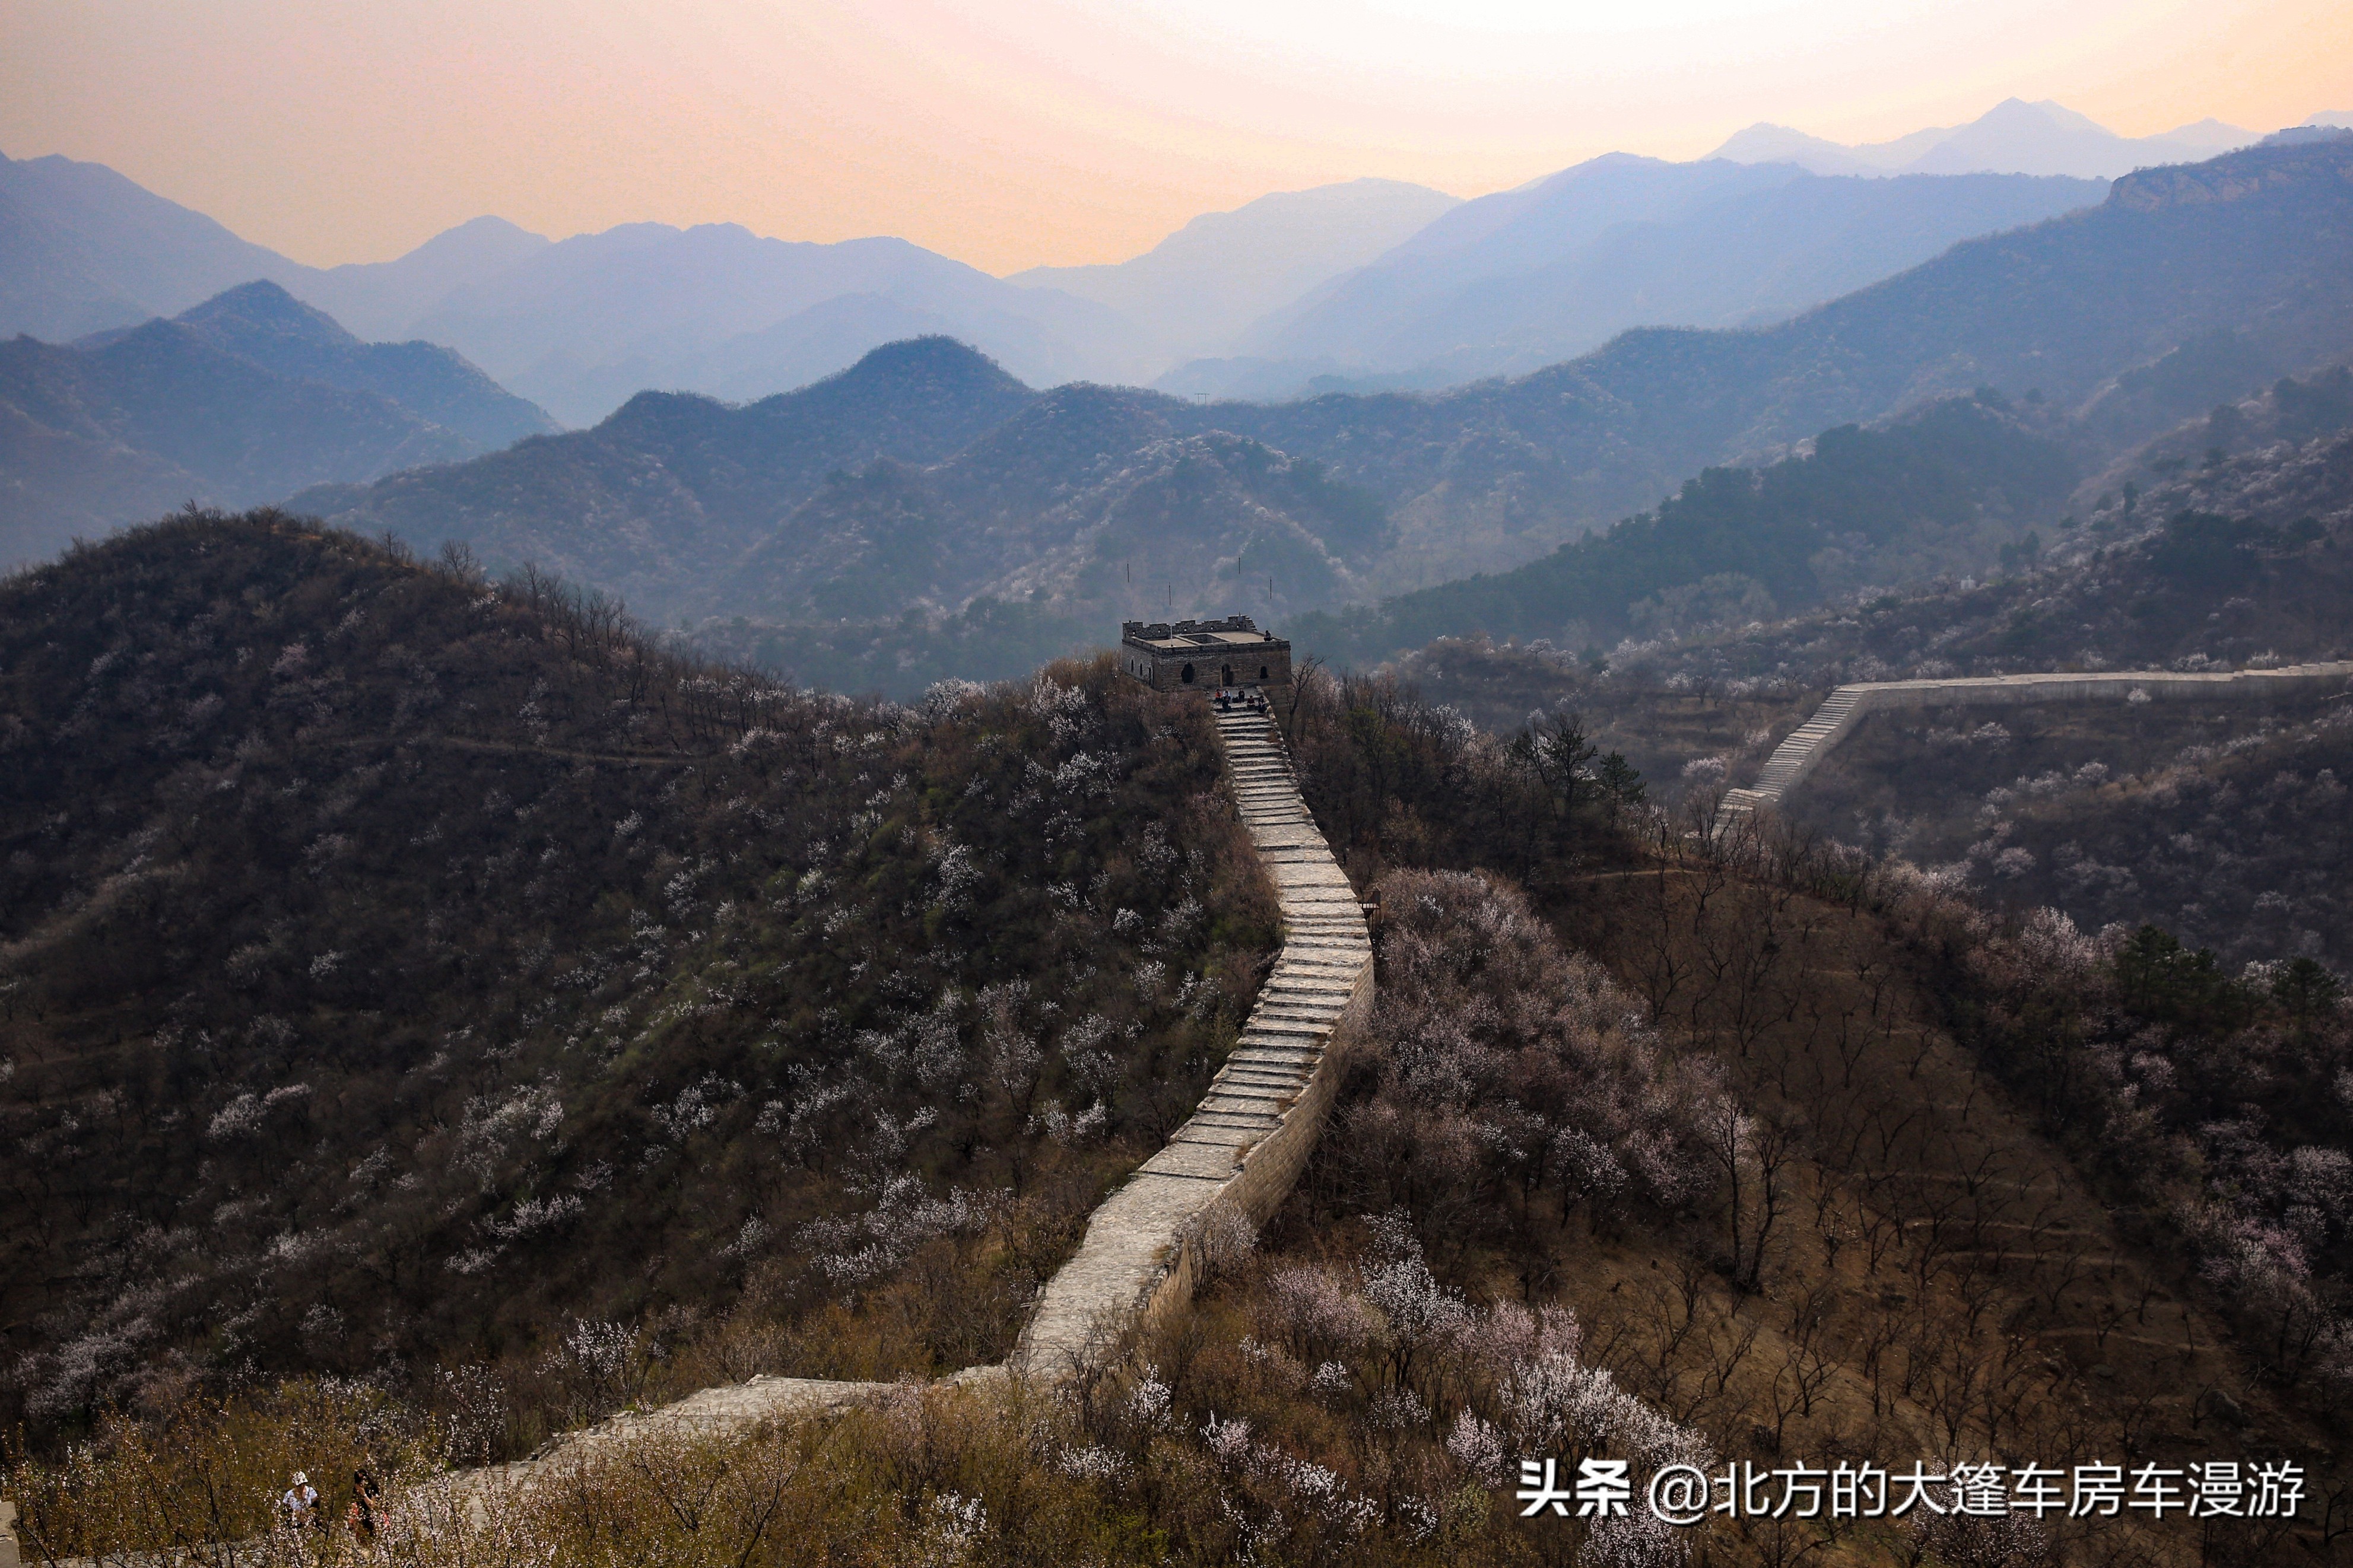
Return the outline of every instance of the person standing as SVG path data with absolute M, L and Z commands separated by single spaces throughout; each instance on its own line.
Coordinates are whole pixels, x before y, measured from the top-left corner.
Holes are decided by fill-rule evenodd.
M 354 1470 L 353 1481 L 353 1499 L 348 1513 L 347 1521 L 353 1536 L 363 1544 L 372 1542 L 376 1531 L 376 1512 L 380 1499 L 379 1487 L 364 1467 Z

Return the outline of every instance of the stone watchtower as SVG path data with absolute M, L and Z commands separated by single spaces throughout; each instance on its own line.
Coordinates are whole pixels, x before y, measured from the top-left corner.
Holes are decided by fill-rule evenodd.
M 1255 626 L 1248 616 L 1237 615 L 1221 619 L 1165 623 L 1124 622 L 1120 650 L 1122 668 L 1158 690 L 1208 689 L 1287 685 L 1291 679 L 1291 644 Z

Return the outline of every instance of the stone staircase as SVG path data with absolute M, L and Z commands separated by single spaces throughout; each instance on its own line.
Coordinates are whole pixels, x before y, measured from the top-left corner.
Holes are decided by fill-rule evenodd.
M 1132 1321 L 1154 1318 L 1187 1300 L 1202 1262 L 1200 1239 L 1220 1205 L 1254 1222 L 1263 1220 L 1288 1193 L 1314 1144 L 1337 1076 L 1327 1070 L 1335 1037 L 1367 1016 L 1373 991 L 1371 946 L 1361 903 L 1306 810 L 1278 731 L 1264 712 L 1239 708 L 1214 714 L 1228 754 L 1229 781 L 1244 823 L 1277 887 L 1284 931 L 1283 947 L 1231 1054 L 1191 1118 L 1094 1214 L 1076 1256 L 1049 1283 L 1013 1360 L 1029 1376 L 1065 1376 Z
M 1313 1149 L 1337 1084 L 1336 1049 L 1368 1019 L 1374 994 L 1374 961 L 1364 908 L 1304 806 L 1282 736 L 1267 713 L 1240 708 L 1213 712 L 1227 756 L 1229 787 L 1278 892 L 1284 943 L 1232 1050 L 1190 1119 L 1092 1215 L 1078 1250 L 1046 1285 L 1011 1356 L 1003 1363 L 968 1368 L 942 1381 L 965 1387 L 1018 1378 L 1050 1384 L 1071 1376 L 1132 1326 L 1150 1322 L 1187 1302 L 1216 1243 L 1221 1213 L 1261 1223 L 1287 1195 Z M 450 1484 L 472 1505 L 639 1438 L 721 1433 L 873 1402 L 906 1392 L 902 1385 L 764 1376 L 702 1392 L 656 1410 L 631 1413 L 561 1438 L 535 1458 L 450 1477 Z
M 1760 772 L 1755 790 L 1776 800 L 1799 781 L 1817 761 L 1848 731 L 1858 714 L 1862 694 L 1854 687 L 1844 687 L 1835 689 L 1814 715 L 1778 746 Z

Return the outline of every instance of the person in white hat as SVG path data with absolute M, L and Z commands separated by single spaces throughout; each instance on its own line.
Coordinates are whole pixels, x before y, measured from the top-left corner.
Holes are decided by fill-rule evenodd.
M 319 1494 L 309 1483 L 306 1472 L 297 1470 L 291 1477 L 291 1484 L 281 1499 L 281 1511 L 289 1527 L 297 1529 L 314 1522 L 318 1517 Z

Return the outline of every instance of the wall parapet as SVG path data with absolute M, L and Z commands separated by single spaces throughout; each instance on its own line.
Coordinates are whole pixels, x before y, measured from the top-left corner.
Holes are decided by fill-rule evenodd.
M 1727 791 L 1724 803 L 1725 821 L 1781 802 L 1869 712 L 1953 706 L 2006 706 L 2067 701 L 2132 700 L 2137 693 L 2147 700 L 2210 700 L 2269 701 L 2346 689 L 2353 678 L 2353 659 L 2273 668 L 2219 672 L 2136 671 L 2063 672 L 1848 684 L 1835 689 L 1810 719 L 1781 742 L 1762 768 L 1754 787 Z

